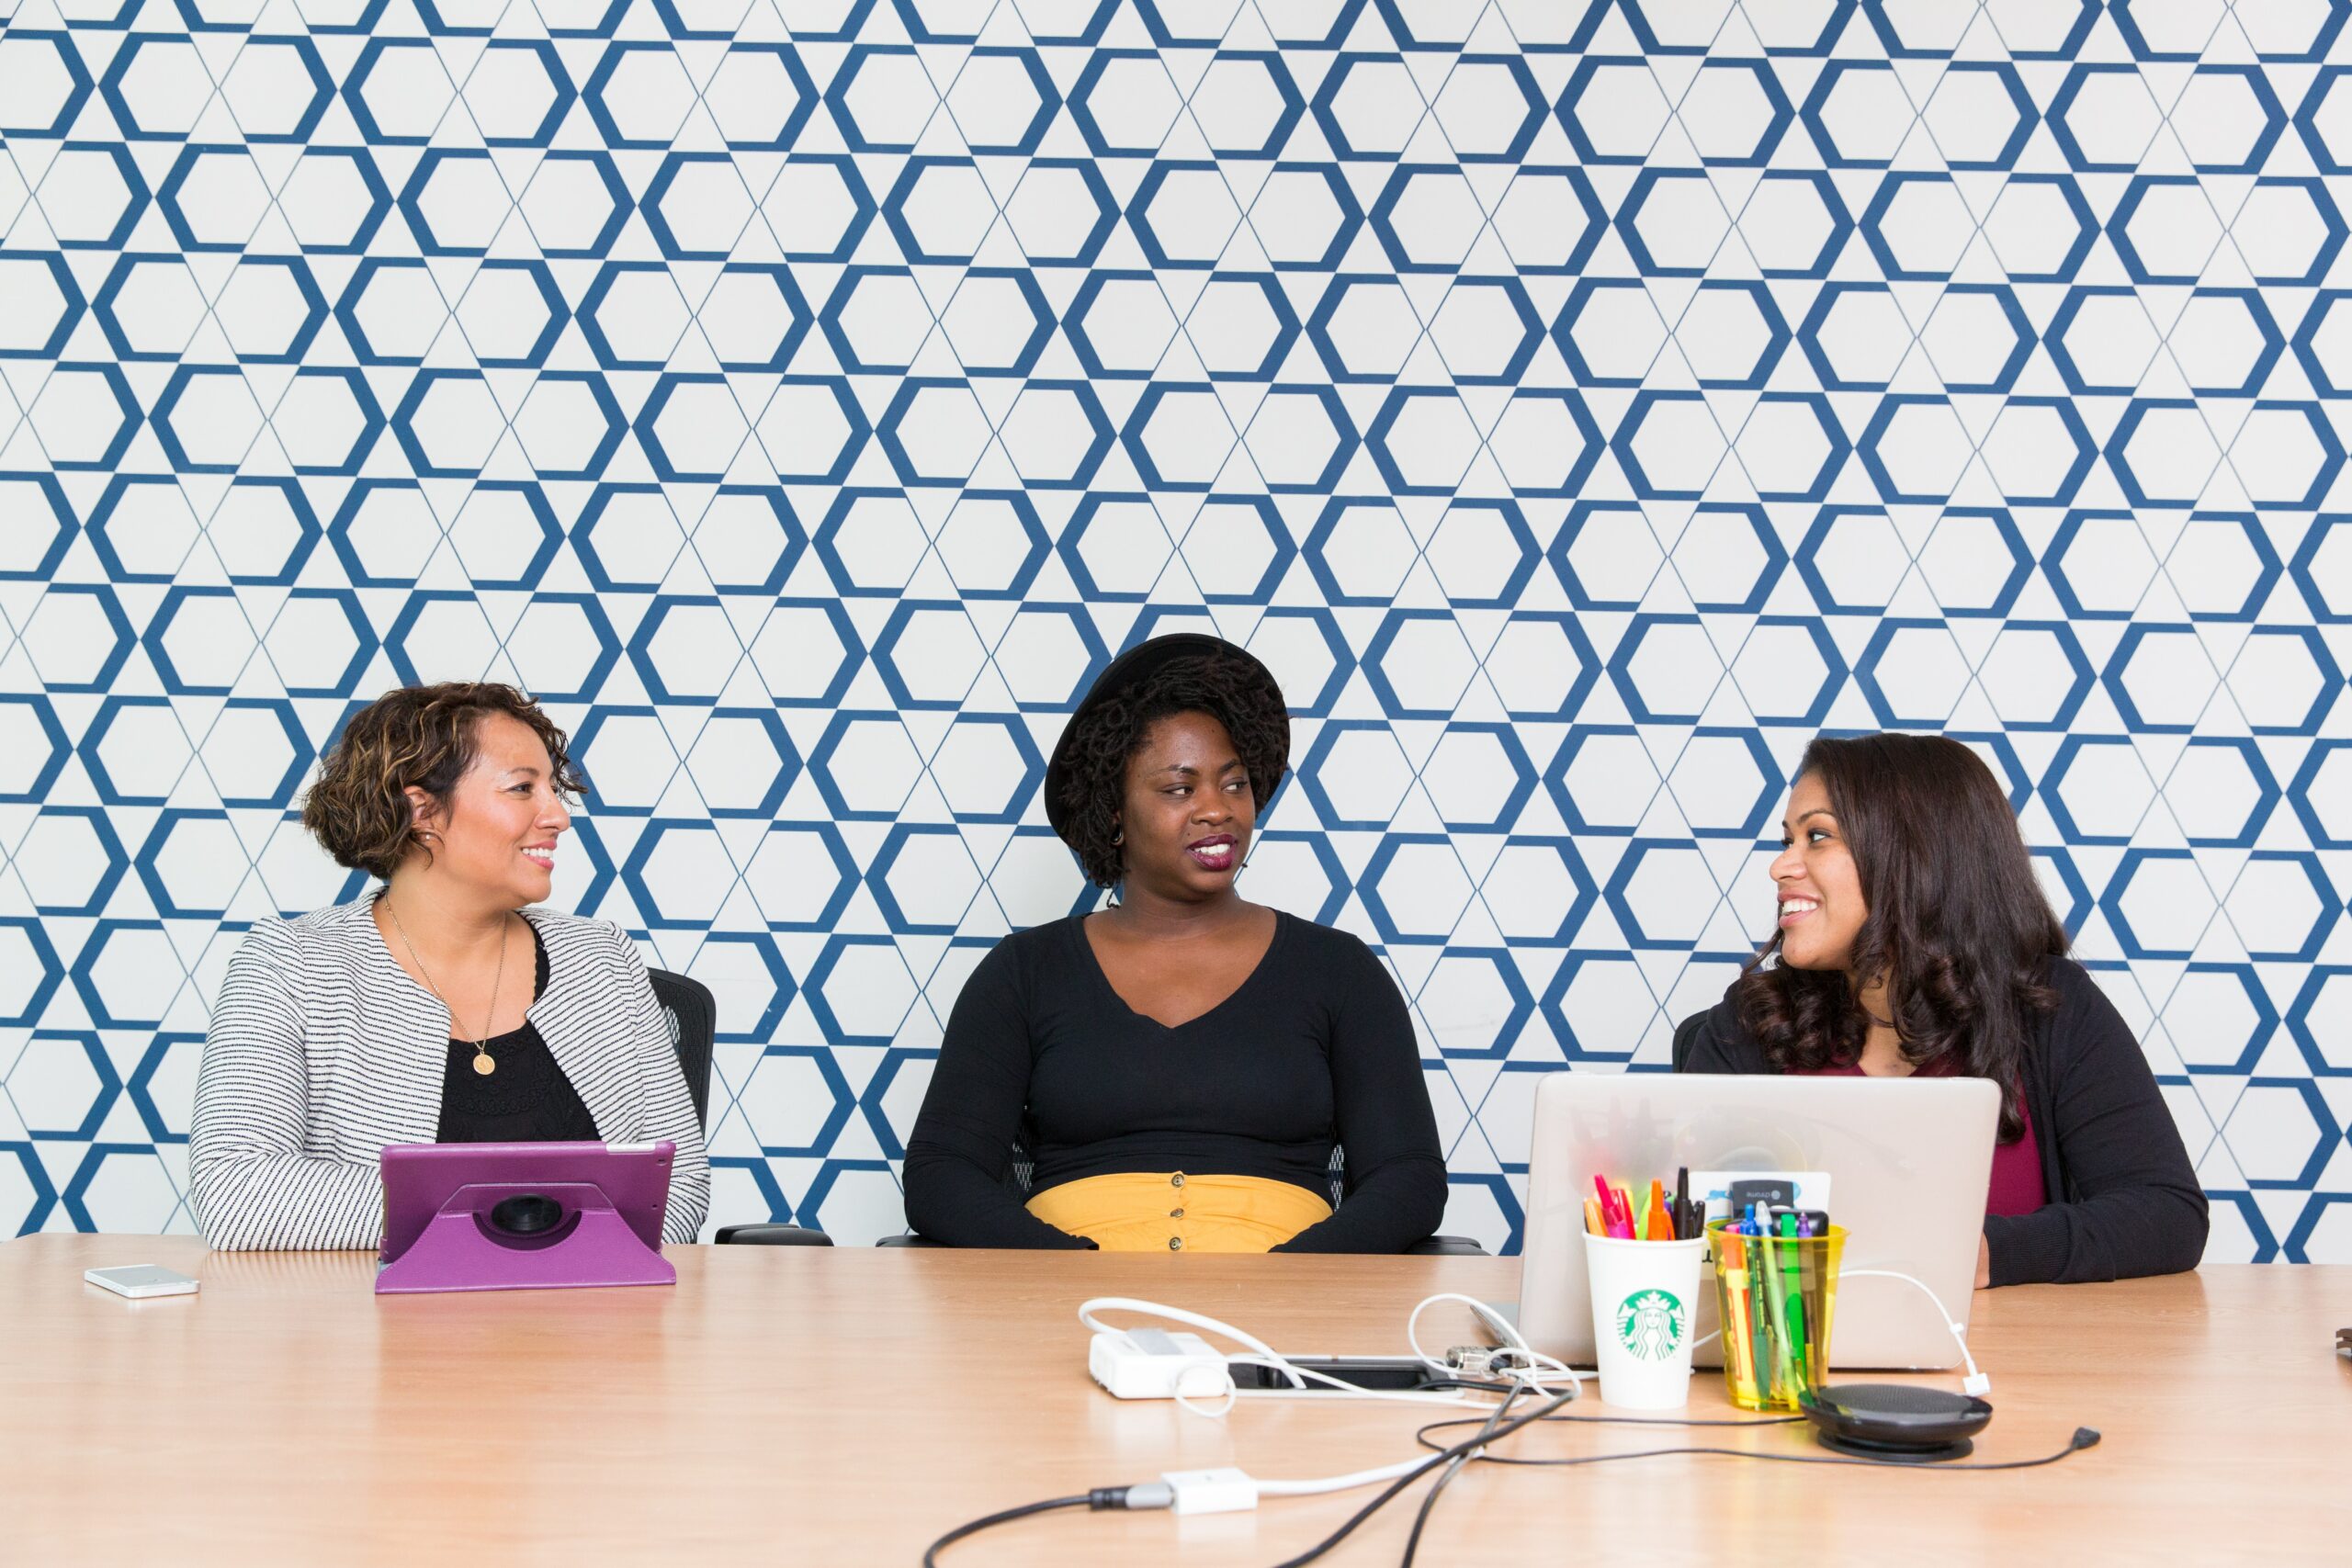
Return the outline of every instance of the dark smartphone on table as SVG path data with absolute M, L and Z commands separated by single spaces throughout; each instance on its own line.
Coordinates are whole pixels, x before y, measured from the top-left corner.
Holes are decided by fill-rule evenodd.
M 1444 1391 L 1459 1388 L 1466 1382 L 1481 1387 L 1477 1380 L 1466 1380 L 1431 1368 L 1413 1358 L 1329 1358 L 1290 1357 L 1290 1363 L 1305 1371 L 1323 1373 L 1359 1388 L 1386 1392 Z M 1237 1362 L 1229 1367 L 1237 1388 L 1243 1390 L 1293 1389 L 1291 1382 L 1278 1368 Z M 1306 1391 L 1340 1392 L 1308 1378 Z

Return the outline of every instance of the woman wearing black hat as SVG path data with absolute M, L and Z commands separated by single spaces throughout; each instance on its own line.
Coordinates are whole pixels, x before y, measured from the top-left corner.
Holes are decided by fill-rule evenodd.
M 1071 717 L 1046 774 L 1047 816 L 1095 883 L 1121 890 L 1110 908 L 1021 931 L 1001 942 L 977 968 L 956 1004 L 904 1165 L 908 1219 L 924 1237 L 952 1245 L 1152 1250 L 1397 1252 L 1434 1232 L 1445 1205 L 1445 1171 L 1405 1001 L 1382 964 L 1355 937 L 1242 900 L 1235 887 L 1261 806 L 1287 773 L 1289 723 L 1279 687 L 1257 659 L 1216 637 L 1183 633 L 1142 643 L 1110 664 Z M 1026 1201 L 1005 1183 L 1017 1139 L 1035 1166 Z M 1333 1210 L 1327 1173 L 1335 1145 L 1345 1147 L 1345 1203 Z

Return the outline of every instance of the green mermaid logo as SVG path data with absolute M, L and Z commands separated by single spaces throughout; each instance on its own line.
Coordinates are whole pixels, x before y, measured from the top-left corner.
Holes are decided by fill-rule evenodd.
M 1615 1329 L 1623 1348 L 1638 1359 L 1663 1362 L 1672 1357 L 1682 1342 L 1687 1325 L 1687 1313 L 1682 1303 L 1672 1293 L 1651 1288 L 1627 1296 L 1615 1313 Z

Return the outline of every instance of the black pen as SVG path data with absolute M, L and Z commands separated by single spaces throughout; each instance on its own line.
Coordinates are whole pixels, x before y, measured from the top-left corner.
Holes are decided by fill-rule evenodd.
M 1677 1231 L 1679 1239 L 1690 1239 L 1703 1234 L 1703 1227 L 1694 1224 L 1689 1194 L 1689 1172 L 1687 1167 L 1678 1168 L 1675 1201 L 1678 1219 L 1681 1228 Z

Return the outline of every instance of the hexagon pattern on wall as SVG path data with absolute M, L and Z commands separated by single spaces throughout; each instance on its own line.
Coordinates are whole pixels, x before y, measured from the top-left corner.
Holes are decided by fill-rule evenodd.
M 185 1127 L 209 998 L 248 922 L 358 895 L 293 819 L 300 785 L 352 705 L 401 681 L 492 677 L 530 687 L 576 736 L 591 789 L 556 892 L 718 994 L 712 1223 L 791 1217 L 861 1242 L 901 1224 L 894 1171 L 958 987 L 999 935 L 1093 903 L 1039 807 L 1043 759 L 1091 674 L 1140 637 L 1211 626 L 1268 660 L 1295 707 L 1297 778 L 1274 802 L 1245 886 L 1373 942 L 1411 1001 L 1455 1186 L 1449 1228 L 1516 1244 L 1532 1073 L 1662 1069 L 1675 1020 L 1713 999 L 1765 929 L 1778 799 L 1816 729 L 1948 729 L 1996 765 L 2078 948 L 2136 1029 L 2216 1205 L 2214 1257 L 2346 1259 L 2352 1103 L 2352 493 L 2343 6 L 2201 6 L 2192 36 L 2142 7 L 1339 1 L 1322 5 L 741 0 L 732 6 L 15 5 L 0 32 L 0 1228 L 185 1229 Z

